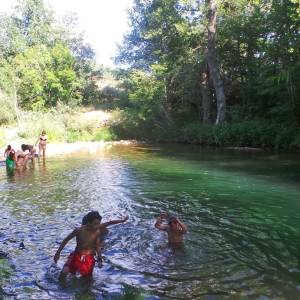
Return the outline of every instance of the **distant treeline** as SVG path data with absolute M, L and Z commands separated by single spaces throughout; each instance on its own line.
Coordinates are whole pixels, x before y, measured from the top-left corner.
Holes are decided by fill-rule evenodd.
M 128 108 L 124 116 L 127 125 L 121 124 L 117 129 L 127 136 L 138 137 L 142 136 L 166 140 L 191 141 L 212 144 L 231 144 L 280 147 L 284 140 L 283 148 L 300 146 L 299 126 L 300 122 L 300 11 L 299 0 L 187 0 L 135 0 L 134 5 L 130 12 L 131 29 L 124 39 L 117 61 L 130 67 L 119 71 L 118 76 L 123 82 L 122 88 L 127 92 Z M 218 138 L 225 130 L 231 138 L 227 140 Z
M 16 9 L 9 15 L 0 15 L 0 125 L 17 121 L 19 110 L 36 111 L 48 111 L 61 104 L 72 107 L 90 105 L 102 108 L 119 108 L 115 118 L 110 126 L 115 138 L 128 138 L 208 144 L 288 148 L 300 147 L 300 11 L 299 0 L 134 0 L 134 6 L 129 10 L 130 29 L 121 46 L 116 61 L 121 67 L 113 71 L 97 67 L 93 50 L 76 31 L 76 18 L 71 15 L 60 21 L 56 19 L 53 12 L 43 0 L 19 0 Z M 99 85 L 99 80 L 107 75 L 108 86 Z

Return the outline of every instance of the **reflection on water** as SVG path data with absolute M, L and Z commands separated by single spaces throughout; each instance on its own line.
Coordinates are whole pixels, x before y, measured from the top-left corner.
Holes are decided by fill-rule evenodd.
M 162 299 L 172 297 L 179 299 L 232 299 L 265 297 L 270 298 L 297 299 L 300 295 L 299 237 L 300 217 L 299 193 L 300 189 L 299 181 L 300 167 L 293 157 L 275 157 L 263 154 L 241 154 L 184 147 L 116 147 L 92 156 L 84 153 L 36 162 L 35 166 L 24 171 L 7 174 L 4 168 L 0 169 L 0 199 L 1 207 L 0 232 L 0 253 L 9 253 L 7 258 L 0 256 L 0 294 L 6 299 L 85 299 Z M 79 225 L 83 215 L 92 209 L 99 210 L 105 220 L 129 214 L 129 222 L 111 228 L 105 242 L 103 269 L 95 268 L 93 282 L 86 282 L 81 278 L 73 278 L 66 289 L 57 282 L 57 276 L 68 254 L 74 247 L 74 242 L 67 245 L 58 264 L 53 264 L 52 258 L 60 242 L 74 227 Z M 157 231 L 154 227 L 155 218 L 160 211 L 166 211 L 179 216 L 188 226 L 184 249 L 171 249 L 167 244 L 165 233 Z

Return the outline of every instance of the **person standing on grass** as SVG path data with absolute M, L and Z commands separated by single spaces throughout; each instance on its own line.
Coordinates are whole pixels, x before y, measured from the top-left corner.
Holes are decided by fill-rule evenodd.
M 44 158 L 45 156 L 45 154 L 47 142 L 47 137 L 46 132 L 44 129 L 41 134 L 37 140 L 35 144 L 35 147 L 39 142 L 39 156 L 40 156 L 42 152 L 43 156 Z

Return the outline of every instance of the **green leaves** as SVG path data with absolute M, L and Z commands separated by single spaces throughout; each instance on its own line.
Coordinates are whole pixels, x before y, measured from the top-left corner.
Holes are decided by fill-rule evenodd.
M 5 15 L 0 16 L 0 89 L 9 95 L 16 93 L 16 98 L 23 109 L 30 110 L 47 110 L 59 102 L 70 105 L 79 105 L 85 96 L 86 103 L 90 103 L 90 97 L 97 98 L 97 87 L 93 82 L 92 76 L 100 76 L 95 68 L 95 54 L 89 45 L 85 43 L 82 37 L 77 35 L 68 28 L 62 28 L 55 23 L 53 12 L 43 0 L 19 0 L 16 8 L 11 16 Z
M 295 126 L 300 123 L 300 19 L 299 0 L 217 0 L 218 8 L 216 50 L 218 61 L 225 86 L 225 93 L 228 100 L 228 112 L 239 110 L 238 115 L 230 114 L 228 121 L 234 123 L 256 118 L 265 119 L 267 124 L 271 122 Z M 124 81 L 130 105 L 134 106 L 132 113 L 143 117 L 144 123 L 137 123 L 148 130 L 154 126 L 168 128 L 170 123 L 164 121 L 168 118 L 173 118 L 178 123 L 182 120 L 189 121 L 196 125 L 201 119 L 204 111 L 201 100 L 200 74 L 205 67 L 206 43 L 206 1 L 190 0 L 162 0 L 136 1 L 130 15 L 131 23 L 131 31 L 125 38 L 118 60 L 130 66 Z M 255 135 L 250 133 L 259 131 L 256 136 L 265 136 L 263 126 L 257 125 L 257 130 L 250 124 L 248 134 L 240 144 L 255 144 Z M 242 136 L 242 131 L 248 129 L 245 124 L 231 131 L 230 135 L 224 135 L 224 142 L 233 140 L 238 136 Z M 208 81 L 208 93 L 213 106 L 212 116 L 216 116 L 216 96 L 212 89 L 212 82 Z M 263 138 L 258 144 L 267 145 Z

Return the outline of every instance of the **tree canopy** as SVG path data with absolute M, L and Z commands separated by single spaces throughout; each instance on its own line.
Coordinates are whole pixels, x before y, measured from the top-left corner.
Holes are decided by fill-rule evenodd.
M 140 111 L 145 111 L 145 101 L 151 108 L 152 116 L 159 124 L 163 121 L 168 123 L 179 118 L 199 120 L 204 123 L 217 122 L 219 111 L 218 88 L 222 83 L 227 106 L 226 111 L 224 105 L 224 121 L 233 122 L 238 119 L 268 119 L 273 122 L 300 123 L 300 19 L 299 0 L 224 0 L 220 1 L 210 0 L 135 0 L 130 13 L 131 30 L 125 37 L 116 61 L 130 66 L 122 73 L 126 78 L 124 85 L 128 92 L 129 98 Z M 155 94 L 150 86 L 155 86 Z M 215 65 L 211 66 L 212 57 Z
M 90 45 L 86 44 L 81 36 L 71 29 L 76 21 L 74 17 L 66 18 L 65 23 L 60 23 L 55 18 L 54 13 L 43 0 L 20 0 L 11 15 L 0 15 L 0 72 L 2 79 L 0 83 L 0 89 L 7 95 L 16 94 L 18 105 L 25 110 L 42 110 L 51 108 L 59 102 L 70 105 L 87 104 L 94 100 L 97 96 L 97 89 L 92 79 L 93 76 L 101 76 L 101 72 L 96 67 L 95 54 Z

